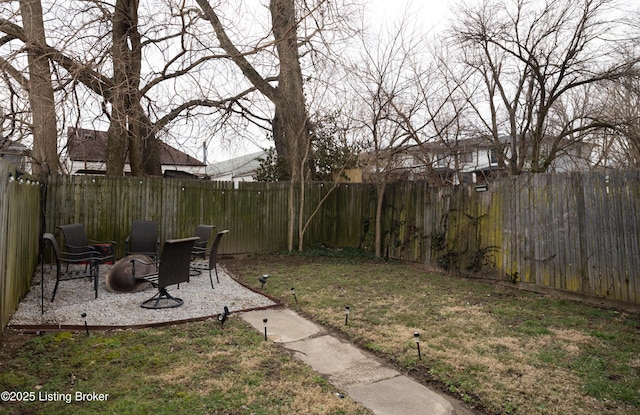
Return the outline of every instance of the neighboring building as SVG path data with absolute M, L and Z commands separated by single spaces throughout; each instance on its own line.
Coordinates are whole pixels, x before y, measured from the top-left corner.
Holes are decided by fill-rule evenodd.
M 68 132 L 67 153 L 65 164 L 70 174 L 78 174 L 101 175 L 106 173 L 106 163 L 107 133 L 103 131 L 69 128 Z M 206 176 L 206 165 L 193 157 L 165 143 L 162 143 L 161 160 L 161 166 L 163 174 L 168 177 L 194 177 L 201 178 Z M 131 170 L 127 157 L 125 168 L 125 174 L 130 174 Z
M 255 174 L 261 163 L 260 159 L 263 159 L 267 157 L 267 151 L 261 151 L 223 161 L 211 164 L 208 167 L 208 172 L 211 180 L 220 181 L 246 182 L 255 181 Z
M 429 166 L 431 171 L 444 181 L 452 184 L 484 182 L 489 178 L 502 174 L 504 169 L 500 167 L 496 149 L 486 140 L 480 138 L 461 139 L 451 145 L 441 142 L 424 144 L 416 151 L 420 153 L 425 163 Z M 504 146 L 509 144 L 505 137 L 500 140 Z
M 484 182 L 491 178 L 506 174 L 504 168 L 500 166 L 497 150 L 488 140 L 480 138 L 460 139 L 452 144 L 441 142 L 426 143 L 419 146 L 410 146 L 396 152 L 393 170 L 390 176 L 390 180 L 427 180 L 441 184 L 480 183 Z M 585 170 L 590 169 L 593 146 L 587 143 L 567 143 L 564 150 L 557 153 L 549 168 L 549 172 L 563 172 Z M 500 140 L 501 144 L 509 155 L 510 139 L 504 135 Z M 364 171 L 365 181 L 372 181 L 371 174 L 375 174 L 370 167 Z M 363 164 L 371 166 L 371 153 L 361 157 Z M 381 156 L 384 160 L 389 152 L 385 150 Z M 546 144 L 542 143 L 543 154 Z
M 333 180 L 340 183 L 363 183 L 363 172 L 361 168 L 351 168 L 349 169 L 345 169 L 339 174 L 338 172 L 334 172 L 333 176 Z
M 483 182 L 490 178 L 504 174 L 504 168 L 500 166 L 498 155 L 495 146 L 486 139 L 478 138 L 458 140 L 455 145 L 447 146 L 442 143 L 427 144 L 422 148 L 422 153 L 431 155 L 431 163 L 435 171 L 445 174 L 454 184 L 461 183 L 474 183 Z M 587 170 L 591 168 L 592 145 L 584 142 L 571 142 L 566 140 L 561 143 L 562 149 L 556 152 L 554 159 L 549 166 L 548 171 L 557 173 L 573 171 Z M 511 154 L 510 150 L 511 142 L 509 137 L 503 135 L 499 140 L 507 155 Z M 550 152 L 551 142 L 543 141 L 541 145 L 541 155 Z
M 17 169 L 23 171 L 27 171 L 27 159 L 30 154 L 30 150 L 27 147 L 20 143 L 12 140 L 0 138 L 0 158 L 1 158 L 16 166 Z
M 268 156 L 266 150 L 257 152 L 231 159 L 209 165 L 208 170 L 211 180 L 222 181 L 245 182 L 255 181 L 256 173 L 261 164 Z M 345 169 L 340 177 L 334 174 L 334 180 L 347 183 L 362 183 L 362 169 Z

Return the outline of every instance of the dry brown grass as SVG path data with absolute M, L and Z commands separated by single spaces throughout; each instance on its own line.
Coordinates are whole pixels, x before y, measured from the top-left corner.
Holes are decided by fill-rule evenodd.
M 414 264 L 362 260 L 281 256 L 267 256 L 226 263 L 236 276 L 259 289 L 252 276 L 268 273 L 272 276 L 264 292 L 279 296 L 293 308 L 343 336 L 393 362 L 402 370 L 466 402 L 471 406 L 492 414 L 596 414 L 640 414 L 640 356 L 638 352 L 640 319 L 637 315 L 601 309 L 476 281 L 428 274 Z M 418 359 L 413 332 L 420 332 L 422 359 Z M 348 324 L 344 325 L 345 305 L 352 306 Z M 300 303 L 295 303 L 288 292 L 294 285 Z
M 32 391 L 38 390 L 71 393 L 76 390 L 110 394 L 108 401 L 83 404 L 67 404 L 63 402 L 41 402 L 3 403 L 0 412 L 4 414 L 72 414 L 153 413 L 159 415 L 181 413 L 255 414 L 276 415 L 286 413 L 363 415 L 371 413 L 350 399 L 336 396 L 337 391 L 308 367 L 271 342 L 265 342 L 260 334 L 239 318 L 231 316 L 222 331 L 215 320 L 160 328 L 92 333 L 90 337 L 83 334 L 51 333 L 40 336 L 26 336 L 6 331 L 0 351 L 0 387 L 6 390 Z

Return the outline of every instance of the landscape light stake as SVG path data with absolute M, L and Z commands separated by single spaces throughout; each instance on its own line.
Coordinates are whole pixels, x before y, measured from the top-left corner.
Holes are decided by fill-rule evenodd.
M 263 289 L 265 284 L 266 284 L 268 277 L 269 279 L 269 274 L 263 274 L 259 279 L 260 284 L 261 282 L 261 289 Z
M 229 312 L 229 310 L 227 306 L 224 306 L 224 308 L 223 313 L 219 314 L 218 317 L 218 321 L 220 322 L 221 326 L 222 329 L 223 327 L 225 322 L 228 318 Z
M 417 347 L 418 352 L 419 360 L 421 360 L 421 356 L 420 343 L 419 334 L 416 330 L 416 332 L 414 332 L 414 336 Z
M 296 294 L 295 288 L 292 287 L 291 290 L 293 296 L 296 303 L 297 305 L 298 303 L 298 302 Z
M 350 312 L 350 306 L 346 305 L 348 306 L 345 306 L 345 325 L 348 325 L 348 320 Z
M 89 331 L 86 319 L 87 314 L 86 313 L 82 313 L 81 316 L 84 320 L 84 324 L 87 337 L 89 335 Z
M 266 342 L 267 340 L 267 325 L 268 319 L 266 318 L 263 319 L 264 327 L 264 338 Z

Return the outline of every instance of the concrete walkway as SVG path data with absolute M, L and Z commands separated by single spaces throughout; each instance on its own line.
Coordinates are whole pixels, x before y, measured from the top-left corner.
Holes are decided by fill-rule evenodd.
M 264 334 L 264 319 L 267 318 L 267 338 L 292 351 L 293 355 L 327 378 L 330 383 L 343 391 L 353 399 L 377 414 L 382 415 L 390 414 L 413 415 L 421 414 L 434 415 L 470 415 L 474 413 L 449 398 L 442 396 L 395 370 L 382 364 L 373 356 L 328 334 L 318 326 L 289 309 L 268 309 L 241 313 L 241 317 Z

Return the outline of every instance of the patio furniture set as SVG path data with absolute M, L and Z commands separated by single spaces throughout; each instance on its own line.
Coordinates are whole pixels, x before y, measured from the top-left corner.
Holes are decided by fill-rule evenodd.
M 144 308 L 157 309 L 177 307 L 183 304 L 183 300 L 169 294 L 167 287 L 189 282 L 190 277 L 207 272 L 213 289 L 213 273 L 219 283 L 217 267 L 217 253 L 222 237 L 230 231 L 226 230 L 218 232 L 211 242 L 215 225 L 196 225 L 194 236 L 180 239 L 172 239 L 165 241 L 160 251 L 160 240 L 158 234 L 158 223 L 153 221 L 133 221 L 130 235 L 125 240 L 125 257 L 115 262 L 114 241 L 95 241 L 88 238 L 83 224 L 71 224 L 59 226 L 64 239 L 64 250 L 60 250 L 55 236 L 51 233 L 44 233 L 42 241 L 50 246 L 56 263 L 56 280 L 51 299 L 53 303 L 60 282 L 81 278 L 92 279 L 96 299 L 98 297 L 99 277 L 99 265 L 108 263 L 113 264 L 105 283 L 112 292 L 134 292 L 150 284 L 159 290 L 154 296 L 140 304 Z

